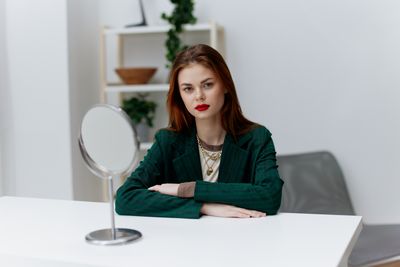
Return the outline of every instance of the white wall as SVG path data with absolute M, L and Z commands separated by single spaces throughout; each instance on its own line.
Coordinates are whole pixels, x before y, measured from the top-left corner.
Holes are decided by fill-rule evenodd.
M 5 129 L 5 116 L 4 118 L 5 110 L 5 104 L 4 102 L 6 98 L 6 62 L 5 57 L 6 59 L 5 36 L 5 0 L 0 0 L 0 60 L 0 118 L 0 196 L 3 195 L 4 179 L 4 170 L 3 166 L 4 164 L 3 149 L 4 145 L 3 142 L 5 134 L 4 135 Z
M 12 134 L 14 148 L 6 151 L 4 156 L 8 157 L 14 153 L 14 166 L 10 165 L 4 166 L 14 170 L 13 176 L 8 176 L 7 180 L 14 185 L 7 193 L 12 195 L 69 199 L 73 198 L 72 185 L 69 99 L 66 1 L 42 0 L 33 1 L 27 0 L 6 0 L 6 41 L 8 61 L 10 103 L 13 127 Z
M 400 2 L 394 0 L 380 1 L 356 0 L 352 1 L 338 0 L 317 1 L 275 0 L 229 1 L 196 0 L 196 14 L 200 22 L 215 20 L 225 28 L 226 46 L 226 57 L 235 79 L 244 112 L 249 118 L 265 125 L 272 131 L 278 152 L 282 154 L 318 150 L 330 150 L 336 155 L 343 168 L 352 199 L 357 213 L 363 215 L 366 223 L 400 223 L 400 194 L 396 191 L 400 186 L 400 140 L 400 104 L 400 75 L 400 31 Z M 165 5 L 166 0 L 160 1 L 154 6 L 154 0 L 150 0 L 155 10 Z M 149 14 L 154 10 L 145 10 Z
M 91 106 L 100 102 L 99 51 L 99 41 L 100 31 L 98 1 L 89 0 L 67 0 L 68 18 L 68 43 L 69 65 L 69 83 L 71 127 L 70 136 L 71 140 L 73 184 L 74 199 L 81 200 L 99 201 L 103 199 L 103 181 L 93 175 L 84 164 L 79 149 L 77 140 L 82 118 L 86 112 Z
M 4 135 L 0 136 L 3 168 L 1 173 L 4 180 L 4 194 L 10 195 L 87 200 L 101 200 L 103 195 L 102 181 L 91 174 L 84 165 L 78 149 L 77 139 L 81 118 L 91 105 L 99 102 L 99 79 L 98 48 L 100 31 L 98 17 L 99 12 L 97 2 L 72 0 L 44 0 L 36 1 L 14 0 L 1 0 L 4 7 L 0 9 L 7 16 L 0 24 L 0 44 L 0 52 L 8 60 L 0 62 L 1 83 L 1 128 Z
M 9 57 L 7 51 L 6 24 L 7 20 L 6 11 L 6 0 L 0 0 L 0 76 L 0 194 L 15 194 L 15 154 L 14 135 L 13 124 L 14 126 L 12 107 L 12 97 L 9 79 L 9 72 L 8 67 Z

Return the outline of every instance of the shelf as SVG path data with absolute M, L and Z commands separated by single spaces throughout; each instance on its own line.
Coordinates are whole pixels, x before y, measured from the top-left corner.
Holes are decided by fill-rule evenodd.
M 151 84 L 135 85 L 115 84 L 109 84 L 106 88 L 106 92 L 109 93 L 125 93 L 156 92 L 167 92 L 169 89 L 169 84 Z
M 153 143 L 151 142 L 142 142 L 144 143 L 140 143 L 140 150 L 145 151 L 146 151 L 151 148 L 151 147 Z
M 107 35 L 122 35 L 137 34 L 158 33 L 166 33 L 170 29 L 170 25 L 160 25 L 158 26 L 143 26 L 124 28 L 109 28 L 104 30 L 104 34 Z M 210 23 L 204 23 L 202 24 L 188 25 L 184 26 L 184 30 L 189 32 L 194 31 L 208 31 L 212 29 L 215 25 L 216 24 Z

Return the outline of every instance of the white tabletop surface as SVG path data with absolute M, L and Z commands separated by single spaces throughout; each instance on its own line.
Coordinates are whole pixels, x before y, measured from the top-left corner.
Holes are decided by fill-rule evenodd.
M 0 197 L 0 266 L 159 266 L 200 266 L 204 267 L 217 266 L 301 266 L 313 267 L 346 266 L 347 258 L 361 229 L 361 216 L 351 216 L 318 215 L 283 213 L 262 218 L 244 219 L 217 218 L 204 216 L 200 219 L 182 219 L 124 216 L 116 216 L 116 226 L 122 228 L 130 228 L 138 230 L 144 235 L 141 239 L 130 244 L 119 246 L 99 246 L 86 243 L 83 237 L 91 231 L 110 227 L 109 203 L 101 203 L 14 197 Z

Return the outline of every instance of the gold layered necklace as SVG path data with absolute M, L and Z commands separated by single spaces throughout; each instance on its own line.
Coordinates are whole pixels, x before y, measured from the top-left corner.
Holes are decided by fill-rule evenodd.
M 204 143 L 196 134 L 198 144 L 200 148 L 202 154 L 206 165 L 207 166 L 207 170 L 206 172 L 207 176 L 210 176 L 214 171 L 214 166 L 219 159 L 220 159 L 222 154 L 222 150 L 212 153 L 210 153 L 205 149 L 203 143 Z M 220 146 L 221 148 L 223 147 L 221 146 Z

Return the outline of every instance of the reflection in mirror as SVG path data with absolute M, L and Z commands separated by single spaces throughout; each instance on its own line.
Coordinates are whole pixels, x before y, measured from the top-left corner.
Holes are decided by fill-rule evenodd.
M 81 146 L 87 155 L 87 160 L 91 161 L 90 165 L 94 164 L 101 170 L 92 170 L 97 175 L 103 178 L 110 178 L 108 176 L 129 174 L 137 161 L 138 144 L 135 132 L 127 115 L 119 108 L 109 105 L 96 105 L 86 113 L 83 119 L 81 129 L 80 140 Z
M 79 145 L 82 156 L 87 166 L 95 175 L 108 180 L 109 190 L 109 196 L 111 215 L 111 228 L 98 230 L 90 233 L 86 236 L 86 240 L 90 243 L 100 245 L 112 245 L 128 243 L 141 237 L 141 233 L 135 230 L 123 228 L 115 228 L 114 212 L 113 179 L 130 174 L 137 163 L 139 149 L 139 145 L 135 131 L 129 118 L 123 110 L 117 107 L 109 105 L 94 105 L 85 115 L 82 121 L 79 139 Z

